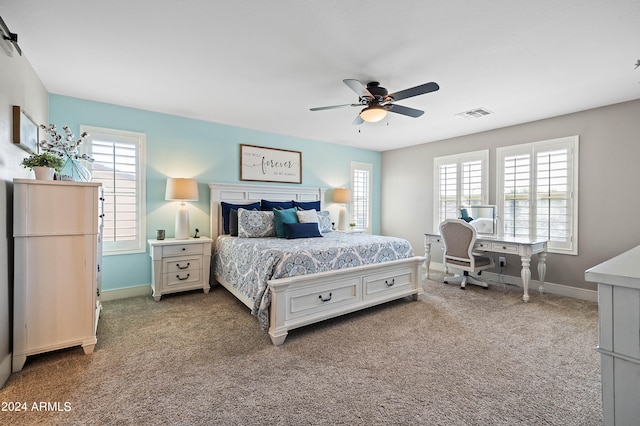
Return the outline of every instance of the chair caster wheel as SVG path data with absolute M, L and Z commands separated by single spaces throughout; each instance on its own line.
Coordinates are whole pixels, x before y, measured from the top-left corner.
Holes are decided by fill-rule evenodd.
M 460 290 L 466 290 L 466 288 L 464 287 L 460 287 Z
M 442 283 L 447 284 L 448 284 L 448 281 L 445 281 Z

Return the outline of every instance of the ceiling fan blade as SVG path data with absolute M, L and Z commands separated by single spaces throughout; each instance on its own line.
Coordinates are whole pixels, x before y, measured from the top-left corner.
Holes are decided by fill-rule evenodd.
M 374 97 L 369 91 L 359 80 L 353 79 L 344 79 L 343 82 L 349 87 L 356 93 L 357 93 L 360 98 L 365 97 L 367 97 L 374 98 Z
M 317 111 L 324 110 L 341 108 L 348 107 L 353 107 L 357 106 L 361 107 L 363 105 L 359 104 L 343 104 L 341 105 L 328 106 L 322 107 L 318 107 L 310 108 L 310 111 Z
M 439 90 L 439 85 L 434 82 L 430 82 L 394 93 L 387 96 L 391 97 L 395 101 L 396 101 L 412 97 Z
M 391 112 L 397 113 L 415 118 L 422 116 L 424 113 L 424 111 L 412 108 L 394 104 L 386 105 L 385 104 L 384 108 Z
M 364 121 L 361 117 L 359 113 L 353 122 L 352 125 L 359 125 L 363 123 L 364 123 Z

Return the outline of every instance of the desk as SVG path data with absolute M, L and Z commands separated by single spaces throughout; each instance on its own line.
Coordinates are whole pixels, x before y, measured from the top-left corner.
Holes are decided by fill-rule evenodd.
M 507 237 L 477 237 L 474 247 L 474 251 L 479 251 L 519 255 L 522 263 L 521 276 L 524 291 L 523 296 L 524 303 L 529 301 L 528 287 L 531 277 L 530 264 L 532 255 L 537 253 L 538 259 L 538 273 L 540 281 L 539 292 L 544 293 L 544 280 L 546 273 L 547 240 L 541 239 L 527 239 Z M 437 243 L 443 243 L 442 238 L 438 233 L 425 233 L 426 276 L 429 278 L 429 268 L 431 260 L 431 245 Z

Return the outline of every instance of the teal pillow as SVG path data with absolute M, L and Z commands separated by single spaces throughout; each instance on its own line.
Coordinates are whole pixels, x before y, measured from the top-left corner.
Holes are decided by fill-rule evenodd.
M 276 236 L 279 238 L 284 238 L 286 237 L 284 225 L 286 223 L 298 223 L 297 210 L 296 208 L 284 209 L 277 209 L 273 209 L 276 232 Z

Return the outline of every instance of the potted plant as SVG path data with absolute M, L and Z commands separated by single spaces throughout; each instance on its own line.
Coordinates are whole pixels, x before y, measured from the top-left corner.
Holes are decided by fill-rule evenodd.
M 21 164 L 24 167 L 35 171 L 36 179 L 41 180 L 53 180 L 53 175 L 54 171 L 60 172 L 65 164 L 63 160 L 60 156 L 47 152 L 39 154 L 33 153 L 28 157 L 24 158 Z

